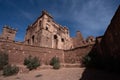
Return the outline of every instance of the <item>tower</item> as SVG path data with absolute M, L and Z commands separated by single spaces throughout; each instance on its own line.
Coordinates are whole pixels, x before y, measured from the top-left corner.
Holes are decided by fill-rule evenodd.
M 10 27 L 6 25 L 3 27 L 2 38 L 9 40 L 12 40 L 13 41 L 15 37 L 17 30 Z
M 47 12 L 46 11 L 42 11 L 42 13 L 40 17 L 38 17 L 38 19 L 31 25 L 27 28 L 27 31 L 25 37 L 25 44 L 37 46 L 44 47 L 52 48 L 57 49 L 69 49 L 70 47 L 69 48 L 70 44 L 70 39 L 69 32 L 68 28 L 67 28 L 63 26 L 62 26 L 54 21 L 52 16 Z
M 82 35 L 80 31 L 77 31 L 76 33 L 76 37 L 78 41 L 80 41 L 84 40 Z

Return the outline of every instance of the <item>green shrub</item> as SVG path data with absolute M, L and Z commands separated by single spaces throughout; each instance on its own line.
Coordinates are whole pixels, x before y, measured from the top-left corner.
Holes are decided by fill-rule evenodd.
M 53 69 L 59 69 L 60 67 L 60 62 L 58 57 L 53 57 L 50 62 L 50 65 L 53 66 Z
M 82 65 L 85 66 L 89 66 L 89 65 L 91 62 L 91 57 L 88 55 L 87 55 L 83 57 L 82 60 Z
M 16 74 L 19 72 L 19 68 L 18 67 L 14 65 L 15 66 L 7 65 L 3 68 L 3 74 L 4 76 L 8 76 Z
M 0 70 L 3 69 L 4 66 L 8 64 L 8 54 L 4 52 L 0 52 Z
M 29 70 L 31 70 L 35 69 L 40 66 L 40 62 L 38 58 L 36 57 L 29 56 L 27 59 L 26 57 L 24 61 L 24 65 L 26 65 Z
M 28 65 L 32 59 L 32 58 L 31 54 L 30 56 L 24 59 L 24 65 Z
M 57 57 L 53 57 L 50 62 L 51 67 L 52 66 L 56 63 L 60 63 L 59 58 Z
M 60 67 L 60 63 L 56 63 L 53 65 L 53 69 L 59 69 Z

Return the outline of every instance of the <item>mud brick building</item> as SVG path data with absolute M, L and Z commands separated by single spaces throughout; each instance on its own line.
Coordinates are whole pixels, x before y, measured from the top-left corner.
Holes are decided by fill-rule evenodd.
M 74 38 L 70 37 L 70 33 L 68 28 L 64 26 L 62 26 L 54 21 L 53 17 L 46 11 L 42 11 L 42 12 L 41 16 L 37 18 L 37 19 L 33 24 L 29 25 L 27 29 L 26 28 L 26 33 L 25 38 L 23 42 L 14 41 L 14 36 L 15 38 L 16 32 L 18 30 L 8 27 L 10 26 L 5 26 L 3 27 L 3 31 L 0 37 L 0 51 L 7 51 L 9 55 L 9 63 L 16 64 L 23 64 L 24 58 L 30 55 L 39 57 L 40 60 L 42 64 L 49 64 L 50 60 L 55 56 L 59 57 L 61 63 L 80 63 L 81 58 L 86 54 L 88 54 L 92 47 L 95 43 L 95 38 L 92 36 L 90 36 L 86 39 L 83 38 L 79 30 L 78 32 L 77 30 L 76 35 Z

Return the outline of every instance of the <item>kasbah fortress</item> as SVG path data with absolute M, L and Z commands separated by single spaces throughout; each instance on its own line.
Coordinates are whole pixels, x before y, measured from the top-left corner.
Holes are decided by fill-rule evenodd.
M 96 49 L 97 52 L 98 50 L 98 54 L 100 54 L 104 56 L 104 54 L 112 55 L 114 56 L 113 52 L 114 53 L 118 55 L 120 54 L 118 54 L 120 51 L 120 17 L 120 6 L 119 6 L 108 27 L 104 35 L 95 38 L 92 36 L 90 36 L 86 39 L 83 38 L 81 33 L 78 31 L 76 32 L 76 36 L 73 38 L 70 37 L 70 33 L 68 28 L 60 25 L 54 21 L 52 16 L 46 11 L 42 11 L 42 13 L 40 17 L 38 17 L 36 21 L 31 25 L 30 24 L 26 30 L 26 34 L 23 42 L 18 42 L 14 41 L 14 40 L 17 30 L 9 27 L 10 26 L 5 26 L 4 25 L 2 34 L 0 36 L 0 51 L 7 51 L 9 55 L 9 63 L 12 64 L 22 65 L 24 61 L 25 57 L 29 56 L 30 55 L 39 57 L 40 60 L 42 65 L 48 65 L 50 62 L 51 58 L 52 58 L 55 56 L 59 57 L 61 64 L 61 65 L 70 64 L 80 64 L 82 57 L 89 53 L 91 50 Z

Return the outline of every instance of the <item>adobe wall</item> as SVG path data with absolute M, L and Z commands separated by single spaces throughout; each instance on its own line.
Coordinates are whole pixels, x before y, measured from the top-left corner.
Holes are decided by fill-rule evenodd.
M 69 34 L 69 32 L 68 28 L 60 25 L 53 20 L 52 16 L 50 16 L 50 14 L 45 11 L 43 11 L 41 16 L 39 17 L 38 18 L 34 23 L 28 26 L 25 37 L 25 44 L 33 45 L 37 46 L 35 45 L 42 47 L 47 47 L 57 49 L 67 50 L 71 48 L 72 44 Z
M 55 56 L 59 57 L 59 58 L 62 64 L 64 61 L 64 55 L 63 57 L 64 51 L 62 50 L 48 48 L 44 48 L 35 46 L 31 46 L 20 44 L 22 43 L 7 42 L 8 43 L 4 42 L 0 42 L 0 48 L 3 52 L 4 50 L 7 51 L 9 54 L 9 63 L 16 64 L 23 64 L 24 58 L 30 55 L 32 56 L 36 56 L 40 58 L 38 59 L 40 59 L 42 64 L 49 64 L 49 63 L 52 57 L 53 58 Z
M 120 5 L 112 19 L 110 24 L 107 29 L 101 42 L 101 47 L 103 52 L 101 53 L 106 54 L 107 57 L 108 55 L 114 57 L 118 57 L 120 54 L 119 55 L 120 49 L 119 50 L 120 47 Z
M 21 42 L 15 42 L 11 41 L 7 40 L 9 41 L 2 39 L 0 39 L 0 51 L 7 51 L 9 54 L 9 63 L 14 64 L 23 64 L 25 57 L 28 57 L 29 55 L 39 57 L 39 60 L 40 58 L 42 64 L 49 64 L 50 60 L 55 56 L 59 57 L 61 63 L 80 63 L 82 56 L 86 55 L 91 50 L 93 45 L 90 46 L 90 45 L 79 47 L 78 47 L 74 49 L 69 50 L 65 50 L 55 49 L 42 47 L 36 46 L 27 45 Z
M 96 43 L 90 54 L 92 58 L 91 59 L 92 65 L 98 68 L 104 69 L 104 70 L 116 72 L 120 72 L 120 6 L 119 6 L 109 25 L 103 36 L 99 37 L 96 39 Z
M 91 50 L 93 45 L 89 46 L 84 46 L 80 47 L 70 50 L 66 50 L 64 55 L 65 59 L 64 57 L 65 60 L 65 63 L 80 63 L 81 59 L 82 61 L 83 56 L 87 55 Z
M 16 42 L 12 42 L 0 41 L 0 50 L 3 51 L 7 51 L 9 54 L 9 63 L 14 64 L 23 64 L 24 60 L 24 58 L 30 56 L 28 55 L 40 57 L 38 58 L 40 59 L 42 64 L 49 64 L 50 60 L 55 56 L 59 57 L 61 63 L 80 63 L 80 61 L 82 57 L 83 56 L 85 55 L 91 50 L 92 46 L 89 46 L 79 47 L 75 49 L 69 50 L 65 50 L 67 51 L 57 49 L 47 48 L 35 46 L 26 45 L 22 43 Z
M 3 39 L 14 40 L 16 33 L 17 30 L 9 27 L 10 26 L 5 25 L 3 28 L 2 35 L 0 37 L 5 38 Z

